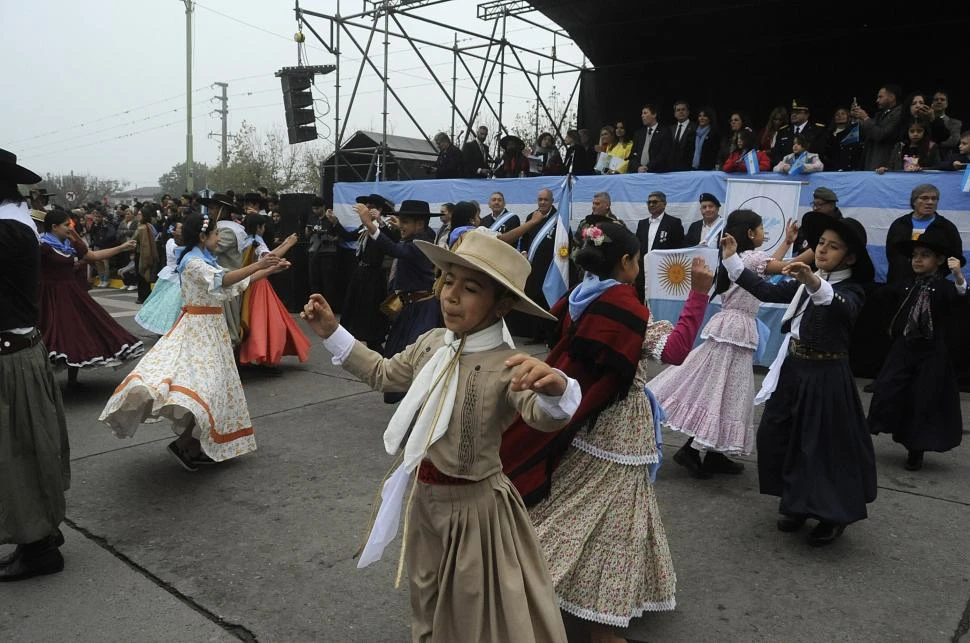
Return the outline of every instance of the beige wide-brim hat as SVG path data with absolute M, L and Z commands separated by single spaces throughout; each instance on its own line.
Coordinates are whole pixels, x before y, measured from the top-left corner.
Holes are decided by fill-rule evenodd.
M 460 244 L 455 251 L 448 250 L 429 242 L 415 240 L 415 244 L 439 269 L 446 270 L 453 265 L 459 265 L 486 274 L 514 294 L 517 300 L 512 309 L 554 321 L 556 318 L 529 298 L 524 292 L 524 287 L 531 270 L 530 262 L 513 247 L 491 234 L 473 229 L 464 235 Z

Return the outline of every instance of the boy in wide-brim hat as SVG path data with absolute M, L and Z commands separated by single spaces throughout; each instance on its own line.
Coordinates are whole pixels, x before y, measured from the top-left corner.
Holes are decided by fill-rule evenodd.
M 516 351 L 502 319 L 512 308 L 548 319 L 549 314 L 523 294 L 530 263 L 512 247 L 484 231 L 468 232 L 455 252 L 419 240 L 415 244 L 446 276 L 440 304 L 446 329 L 431 330 L 394 357 L 386 360 L 341 329 L 324 298 L 313 294 L 302 314 L 340 365 L 377 390 L 408 391 L 384 433 L 385 449 L 394 456 L 403 450 L 400 467 L 388 478 L 376 526 L 363 550 L 359 567 L 379 559 L 387 539 L 382 542 L 376 534 L 397 532 L 397 524 L 384 516 L 404 503 L 405 534 L 401 557 L 408 562 L 412 611 L 412 641 L 566 641 L 566 637 L 549 574 L 523 501 L 500 469 L 499 447 L 502 433 L 518 413 L 537 430 L 557 431 L 567 424 L 580 399 L 578 383 L 536 359 Z M 416 469 L 416 481 L 408 482 Z
M 947 336 L 956 309 L 967 306 L 967 282 L 960 268 L 967 262 L 960 247 L 953 247 L 951 239 L 940 229 L 930 227 L 917 239 L 898 242 L 895 249 L 903 256 L 910 256 L 914 275 L 880 289 L 876 295 L 893 303 L 888 309 L 893 312 L 885 326 L 894 341 L 874 384 L 868 419 L 872 433 L 891 433 L 894 441 L 907 448 L 906 470 L 922 469 L 924 452 L 946 452 L 962 442 L 963 426 L 958 384 Z M 948 274 L 953 274 L 953 281 L 947 279 Z
M 15 544 L 17 549 L 0 553 L 0 583 L 60 572 L 65 564 L 59 548 L 65 540 L 58 527 L 65 515 L 65 491 L 70 487 L 70 451 L 60 390 L 55 380 L 47 349 L 41 339 L 39 306 L 40 250 L 36 225 L 17 184 L 37 184 L 42 177 L 18 164 L 14 153 L 0 149 L 0 271 L 5 276 L 0 282 L 0 377 L 0 407 L 4 416 L 0 424 L 0 443 L 5 454 L 0 470 L 0 545 Z
M 838 219 L 812 211 L 803 217 L 802 225 L 807 240 L 814 244 L 817 273 L 803 262 L 790 262 L 782 271 L 795 279 L 774 285 L 745 267 L 736 253 L 736 241 L 729 235 L 723 235 L 723 266 L 730 279 L 762 301 L 789 304 L 780 327 L 786 337 L 754 402 L 766 404 L 757 432 L 758 469 L 761 494 L 780 496 L 778 530 L 795 533 L 810 518 L 819 521 L 809 535 L 810 545 L 825 546 L 840 536 L 847 525 L 867 517 L 866 505 L 876 498 L 876 472 L 871 437 L 848 360 L 851 331 L 865 299 L 864 286 L 872 280 L 874 270 L 866 248 L 866 231 L 856 219 Z

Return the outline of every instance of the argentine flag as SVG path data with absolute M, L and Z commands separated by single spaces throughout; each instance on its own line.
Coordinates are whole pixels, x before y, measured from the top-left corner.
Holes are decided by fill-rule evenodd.
M 756 149 L 752 149 L 743 156 L 743 160 L 748 174 L 753 175 L 759 173 L 759 163 Z
M 854 124 L 850 130 L 843 139 L 841 143 L 842 145 L 856 144 L 860 142 L 860 127 L 858 123 Z
M 808 152 L 803 151 L 796 157 L 792 161 L 788 174 L 791 175 L 803 174 Z
M 970 192 L 970 164 L 968 164 L 964 172 L 963 176 L 961 180 L 961 188 L 962 192 Z
M 549 265 L 543 284 L 542 291 L 550 308 L 568 291 L 569 283 L 570 226 L 569 224 L 572 194 L 572 175 L 567 175 L 560 187 L 558 198 L 559 204 L 554 240 L 553 258 Z

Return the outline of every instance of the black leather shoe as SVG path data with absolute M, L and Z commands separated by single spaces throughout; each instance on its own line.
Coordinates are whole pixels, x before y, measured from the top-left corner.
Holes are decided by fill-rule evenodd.
M 806 518 L 799 516 L 793 516 L 785 514 L 779 514 L 776 524 L 778 530 L 788 533 L 798 531 L 806 523 Z
M 41 575 L 46 575 L 58 573 L 64 569 L 64 559 L 58 549 L 50 549 L 37 556 L 33 556 L 22 554 L 9 564 L 0 568 L 0 582 L 11 582 L 23 580 Z
M 63 545 L 65 541 L 63 534 L 59 528 L 55 528 L 55 531 L 45 539 L 24 545 L 23 544 L 17 545 L 16 549 L 10 554 L 0 559 L 0 568 L 10 564 L 17 558 L 24 553 L 41 553 L 46 550 L 52 548 L 58 548 Z
M 811 545 L 816 546 L 824 546 L 829 544 L 839 537 L 845 530 L 846 525 L 827 522 L 822 521 L 818 523 L 814 529 L 809 534 L 808 540 Z
M 919 471 L 923 466 L 924 452 L 916 450 L 909 450 L 907 460 L 905 465 L 905 469 L 911 471 Z
M 690 447 L 689 443 L 679 449 L 673 456 L 674 461 L 688 469 L 692 476 L 699 479 L 708 479 L 712 477 L 710 473 L 705 470 L 698 451 Z
M 737 462 L 727 458 L 724 454 L 713 451 L 708 451 L 705 456 L 703 463 L 704 469 L 710 473 L 717 473 L 733 475 L 737 475 L 742 473 L 744 469 L 743 463 Z

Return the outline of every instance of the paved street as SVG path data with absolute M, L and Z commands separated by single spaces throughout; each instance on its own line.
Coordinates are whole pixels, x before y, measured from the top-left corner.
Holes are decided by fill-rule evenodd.
M 383 452 L 380 437 L 393 408 L 331 363 L 328 354 L 316 343 L 307 364 L 285 361 L 281 377 L 246 369 L 243 380 L 259 444 L 258 452 L 197 473 L 184 472 L 164 449 L 173 436 L 167 424 L 144 425 L 133 439 L 117 440 L 97 419 L 103 404 L 130 368 L 81 372 L 85 392 L 65 394 L 72 450 L 73 485 L 68 497 L 64 573 L 0 587 L 0 641 L 342 641 L 395 642 L 408 640 L 408 591 L 393 588 L 397 543 L 385 561 L 358 571 L 351 557 L 362 539 L 378 484 L 392 460 Z M 969 629 L 970 459 L 967 445 L 947 454 L 928 454 L 923 472 L 904 471 L 905 451 L 884 435 L 876 440 L 880 488 L 869 519 L 851 527 L 830 549 L 810 549 L 802 534 L 782 534 L 775 529 L 776 500 L 759 495 L 753 456 L 742 476 L 697 482 L 671 461 L 661 470 L 656 487 L 678 576 L 677 611 L 642 617 L 628 632 L 636 641 L 946 641 L 959 639 Z M 92 291 L 124 326 L 134 331 L 134 293 Z M 683 440 L 670 434 L 664 439 L 668 456 Z M 970 416 L 970 396 L 963 394 L 964 416 Z

